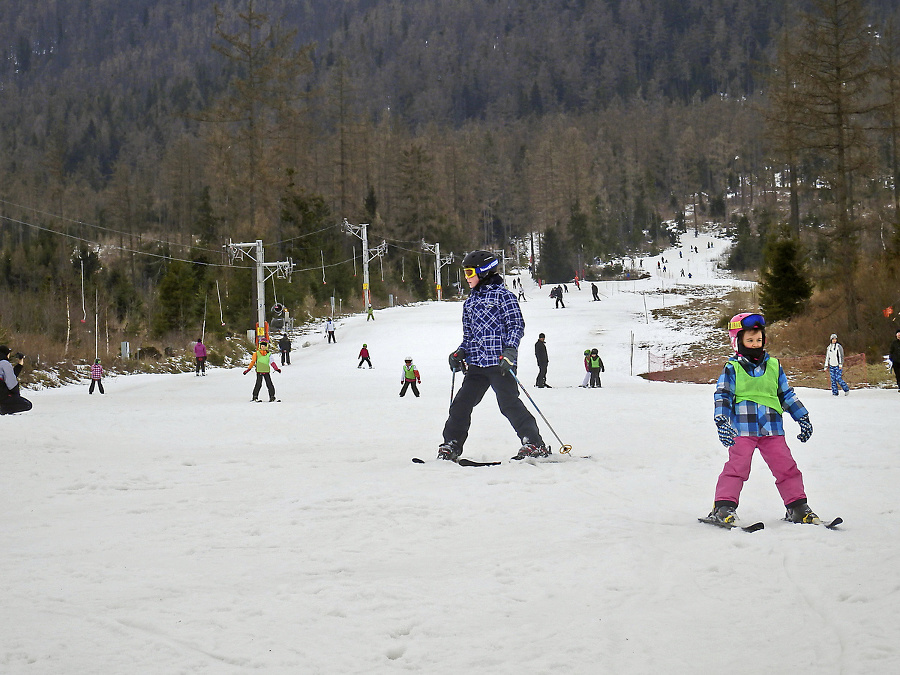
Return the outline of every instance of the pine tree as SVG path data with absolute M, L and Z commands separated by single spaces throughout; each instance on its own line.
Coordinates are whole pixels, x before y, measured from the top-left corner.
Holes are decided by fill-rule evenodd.
M 760 304 L 770 322 L 791 318 L 801 310 L 803 305 L 812 296 L 812 286 L 805 271 L 799 243 L 794 237 L 782 236 L 769 242 L 766 252 L 766 264 L 761 276 L 760 291 Z

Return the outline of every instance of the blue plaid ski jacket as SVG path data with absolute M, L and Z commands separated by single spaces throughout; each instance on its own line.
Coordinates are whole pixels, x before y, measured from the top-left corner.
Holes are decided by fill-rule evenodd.
M 524 320 L 521 310 L 514 294 L 504 286 L 502 279 L 497 275 L 492 275 L 472 290 L 463 307 L 463 340 L 460 346 L 465 352 L 465 362 L 470 365 L 481 367 L 498 366 L 502 350 L 506 347 L 513 347 L 517 349 L 524 334 Z
M 725 415 L 737 431 L 739 436 L 757 436 L 784 435 L 782 415 L 768 407 L 749 400 L 735 404 L 735 385 L 736 381 L 735 368 L 742 366 L 751 377 L 760 377 L 764 372 L 770 355 L 766 354 L 759 366 L 755 366 L 742 356 L 737 355 L 728 361 L 718 379 L 714 397 L 715 405 L 714 416 Z M 777 395 L 784 410 L 796 421 L 809 414 L 790 385 L 783 369 L 779 363 Z

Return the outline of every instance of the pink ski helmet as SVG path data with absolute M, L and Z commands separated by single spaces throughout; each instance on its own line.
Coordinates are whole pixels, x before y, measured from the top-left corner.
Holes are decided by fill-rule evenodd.
M 765 343 L 765 319 L 761 314 L 755 313 L 745 313 L 736 314 L 728 323 L 728 328 L 733 350 L 738 353 L 738 338 L 741 332 L 746 329 L 759 329 L 763 330 L 764 345 Z

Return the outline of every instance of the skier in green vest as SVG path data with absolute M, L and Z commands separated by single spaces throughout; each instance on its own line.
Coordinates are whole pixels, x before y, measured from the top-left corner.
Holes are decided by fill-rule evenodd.
M 736 511 L 743 485 L 749 476 L 753 453 L 757 448 L 775 478 L 776 486 L 786 508 L 786 520 L 796 523 L 820 523 L 819 518 L 808 506 L 802 475 L 785 440 L 782 416 L 785 411 L 800 425 L 801 432 L 796 438 L 805 443 L 813 433 L 808 412 L 790 385 L 779 361 L 765 351 L 765 318 L 757 313 L 741 313 L 730 319 L 729 330 L 735 355 L 727 362 L 717 382 L 714 417 L 720 442 L 728 449 L 729 457 L 717 481 L 714 506 L 708 518 L 725 525 L 734 525 L 737 519 Z
M 421 383 L 420 375 L 411 356 L 405 359 L 401 379 L 402 387 L 399 394 L 400 397 L 404 397 L 408 388 L 411 388 L 416 397 L 421 396 L 417 387 L 417 383 Z
M 258 397 L 263 381 L 265 381 L 269 396 L 269 402 L 276 402 L 275 389 L 271 379 L 270 372 L 271 368 L 280 373 L 281 371 L 277 364 L 271 358 L 267 340 L 262 339 L 252 357 L 250 363 L 243 373 L 245 376 L 255 366 L 257 376 L 252 396 L 252 402 L 260 402 Z

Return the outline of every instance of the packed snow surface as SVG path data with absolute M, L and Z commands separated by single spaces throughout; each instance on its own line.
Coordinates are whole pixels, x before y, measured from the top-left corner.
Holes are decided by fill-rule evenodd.
M 797 424 L 787 419 L 788 441 L 803 472 L 810 504 L 822 517 L 844 516 L 842 530 L 786 523 L 772 476 L 757 455 L 738 513 L 746 524 L 763 519 L 767 528 L 752 535 L 697 523 L 711 506 L 716 478 L 726 457 L 712 422 L 714 386 L 649 382 L 636 376 L 647 356 L 631 342 L 671 354 L 712 336 L 708 326 L 679 327 L 645 312 L 686 299 L 693 292 L 725 294 L 736 282 L 717 275 L 713 261 L 724 245 L 714 237 L 686 235 L 682 249 L 666 251 L 667 273 L 646 257 L 650 280 L 598 284 L 602 301 L 592 303 L 589 285 L 569 285 L 563 310 L 525 276 L 526 335 L 520 347 L 520 380 L 557 434 L 535 413 L 548 444 L 571 444 L 574 458 L 543 464 L 509 462 L 519 443 L 490 392 L 476 409 L 464 456 L 504 463 L 483 469 L 410 459 L 435 457 L 452 389 L 447 354 L 461 342 L 460 302 L 435 302 L 339 319 L 336 344 L 327 344 L 321 331 L 295 337 L 292 364 L 273 376 L 281 403 L 250 403 L 253 376 L 236 369 L 211 369 L 205 378 L 191 374 L 118 377 L 105 381 L 107 395 L 88 395 L 86 384 L 30 393 L 32 412 L 2 418 L 3 446 L 0 485 L 0 673 L 324 673 L 533 674 L 900 673 L 900 572 L 898 392 L 886 389 L 855 390 L 847 397 L 799 387 L 816 432 L 806 445 L 796 440 Z M 582 389 L 582 352 L 597 346 L 606 366 L 602 389 Z M 533 345 L 540 331 L 546 334 L 551 389 L 536 389 Z M 421 398 L 399 397 L 402 361 L 409 354 L 422 373 Z M 375 369 L 356 368 L 361 343 L 368 344 Z M 836 326 L 822 326 L 823 346 Z M 675 286 L 689 295 L 658 294 Z

